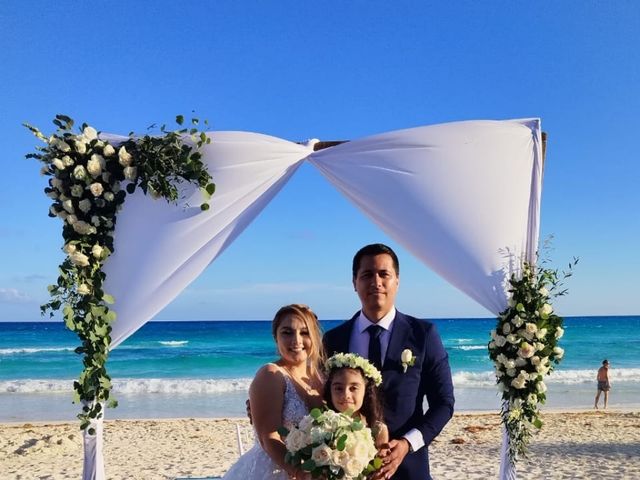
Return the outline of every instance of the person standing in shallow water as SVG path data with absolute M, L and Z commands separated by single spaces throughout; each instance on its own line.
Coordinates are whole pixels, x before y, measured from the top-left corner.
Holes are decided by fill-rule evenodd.
M 598 409 L 599 400 L 601 393 L 604 393 L 604 409 L 606 409 L 608 404 L 608 398 L 609 392 L 611 387 L 609 379 L 609 363 L 607 359 L 602 361 L 602 365 L 599 369 L 597 375 L 597 393 L 595 399 L 595 404 L 594 408 Z

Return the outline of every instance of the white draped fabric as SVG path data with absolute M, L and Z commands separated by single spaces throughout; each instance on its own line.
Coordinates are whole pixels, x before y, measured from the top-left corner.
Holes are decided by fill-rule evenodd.
M 277 193 L 306 158 L 320 170 L 324 176 L 381 228 L 445 279 L 495 314 L 506 307 L 505 282 L 521 258 L 534 259 L 538 237 L 542 163 L 540 123 L 538 119 L 503 121 L 467 121 L 400 130 L 353 141 L 313 153 L 313 141 L 304 146 L 269 136 L 245 132 L 211 132 L 212 143 L 204 148 L 203 157 L 217 187 L 209 211 L 202 212 L 200 191 L 190 186 L 183 187 L 181 200 L 175 205 L 146 197 L 140 191 L 128 196 L 116 222 L 115 253 L 105 263 L 105 290 L 116 298 L 114 309 L 118 316 L 113 325 L 112 344 L 113 349 L 160 311 L 197 277 L 248 225 Z M 101 444 L 88 445 L 85 439 L 85 456 L 90 454 L 89 469 L 85 460 L 85 478 L 103 480 Z

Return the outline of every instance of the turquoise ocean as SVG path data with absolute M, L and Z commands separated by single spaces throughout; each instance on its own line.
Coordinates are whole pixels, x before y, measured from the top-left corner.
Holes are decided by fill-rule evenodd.
M 114 385 L 114 395 L 120 406 L 105 413 L 108 418 L 244 417 L 248 387 L 255 372 L 262 365 L 276 358 L 269 321 L 176 321 L 148 323 L 111 353 L 108 366 Z M 73 420 L 79 408 L 72 403 L 72 386 L 81 369 L 81 357 L 73 352 L 78 339 L 60 323 L 46 322 L 0 322 L 0 422 Z M 612 388 L 609 405 L 614 408 L 640 408 L 640 316 L 565 317 L 565 334 L 560 343 L 566 352 L 563 361 L 547 380 L 549 389 L 546 409 L 591 408 L 594 402 L 596 371 L 605 357 L 611 362 Z M 495 319 L 431 319 L 437 326 L 449 355 L 455 387 L 457 411 L 499 410 L 500 401 L 486 347 L 491 329 L 495 327 Z M 323 320 L 322 326 L 325 331 L 341 322 Z

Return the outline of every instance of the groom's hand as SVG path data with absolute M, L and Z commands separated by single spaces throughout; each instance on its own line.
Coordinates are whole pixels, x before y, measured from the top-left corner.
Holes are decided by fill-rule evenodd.
M 409 441 L 405 438 L 396 440 L 392 440 L 388 443 L 389 447 L 386 453 L 382 458 L 383 462 L 383 466 L 376 473 L 374 477 L 375 480 L 389 479 L 394 475 L 403 460 L 410 450 Z

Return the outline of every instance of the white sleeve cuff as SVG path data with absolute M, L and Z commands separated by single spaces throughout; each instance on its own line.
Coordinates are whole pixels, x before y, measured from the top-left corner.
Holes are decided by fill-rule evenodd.
M 420 431 L 416 429 L 412 429 L 403 436 L 409 443 L 411 447 L 412 452 L 417 451 L 425 445 L 423 437 Z

